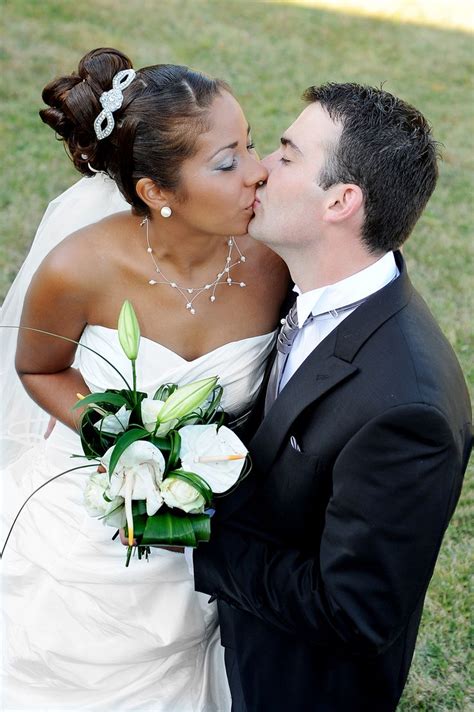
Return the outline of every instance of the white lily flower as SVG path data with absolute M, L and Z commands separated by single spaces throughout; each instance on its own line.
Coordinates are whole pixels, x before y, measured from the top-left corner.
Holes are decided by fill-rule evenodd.
M 180 429 L 181 443 L 180 457 L 183 469 L 200 475 L 207 483 L 215 494 L 224 492 L 231 488 L 237 481 L 243 469 L 248 450 L 232 430 L 224 426 L 217 430 L 217 424 L 209 425 L 187 425 Z
M 163 407 L 165 402 L 161 400 L 157 400 L 150 398 L 144 398 L 141 403 L 141 415 L 144 428 L 149 432 L 154 432 L 159 415 Z M 160 424 L 155 435 L 161 436 L 166 434 L 174 427 L 177 422 L 177 419 Z
M 131 414 L 131 411 L 126 409 L 125 404 L 115 414 L 111 414 L 106 416 L 94 424 L 95 427 L 102 432 L 108 434 L 118 434 L 124 432 L 128 427 Z
M 205 499 L 192 485 L 171 476 L 165 479 L 161 486 L 161 490 L 164 501 L 170 507 L 178 508 L 187 513 L 197 514 L 204 512 L 205 506 Z
M 137 358 L 140 342 L 140 327 L 135 312 L 131 303 L 126 299 L 121 308 L 118 321 L 118 335 L 121 346 L 128 359 L 134 362 Z
M 181 418 L 189 414 L 198 407 L 203 404 L 210 395 L 217 383 L 219 377 L 209 377 L 177 388 L 167 399 L 165 405 L 160 415 L 160 421 L 165 422 Z
M 102 517 L 104 524 L 118 528 L 125 526 L 126 520 L 124 504 L 124 499 L 121 497 L 110 498 L 108 493 L 109 483 L 108 474 L 96 472 L 90 476 L 84 491 L 84 505 L 89 515 L 93 517 Z M 107 501 L 104 497 L 104 493 L 107 497 L 111 501 Z

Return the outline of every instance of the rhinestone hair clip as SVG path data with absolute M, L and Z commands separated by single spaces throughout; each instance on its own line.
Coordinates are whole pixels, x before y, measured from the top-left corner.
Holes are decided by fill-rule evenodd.
M 99 99 L 103 109 L 94 121 L 94 128 L 98 141 L 107 137 L 112 133 L 115 123 L 113 116 L 113 112 L 121 108 L 123 101 L 123 90 L 129 86 L 137 74 L 133 68 L 119 71 L 114 77 L 111 90 L 103 92 Z

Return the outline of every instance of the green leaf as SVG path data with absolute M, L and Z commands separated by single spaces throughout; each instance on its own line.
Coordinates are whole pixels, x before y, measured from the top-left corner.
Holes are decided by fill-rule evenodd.
M 133 517 L 138 516 L 144 514 L 146 514 L 146 501 L 144 500 L 133 500 L 132 503 L 132 513 Z
M 205 513 L 201 515 L 196 515 L 190 516 L 190 520 L 193 527 L 195 536 L 198 543 L 202 541 L 206 542 L 210 540 L 211 526 L 211 517 Z
M 138 515 L 133 514 L 134 537 L 137 541 L 141 542 L 141 537 L 143 534 L 149 517 L 146 513 Z M 128 527 L 129 526 L 125 525 L 125 536 L 128 537 Z
M 150 435 L 149 440 L 155 446 L 162 451 L 167 451 L 171 448 L 169 439 L 166 437 L 156 436 Z
M 178 464 L 181 447 L 181 438 L 177 430 L 171 430 L 168 435 L 170 444 L 170 452 L 167 465 L 167 470 L 173 469 Z
M 171 545 L 190 546 L 195 547 L 201 541 L 208 541 L 210 536 L 210 519 L 209 515 L 192 515 L 180 516 L 168 511 L 165 511 L 154 515 L 148 519 L 142 539 L 140 544 L 147 545 Z
M 79 433 L 84 454 L 89 459 L 98 459 L 115 443 L 116 436 L 103 433 L 93 425 L 101 417 L 92 410 L 86 410 L 81 415 L 79 426 Z
M 134 442 L 141 439 L 145 440 L 149 440 L 149 434 L 147 430 L 140 428 L 132 428 L 119 437 L 112 452 L 109 467 L 109 476 L 113 473 L 120 457 L 129 446 Z
M 223 394 L 224 390 L 222 386 L 218 385 L 214 389 L 212 393 L 212 397 L 208 407 L 205 411 L 203 415 L 203 423 L 209 423 L 214 416 L 220 404 Z
M 178 387 L 177 385 L 172 383 L 167 383 L 169 384 L 164 384 L 158 388 L 153 397 L 154 400 L 159 400 L 166 401 L 167 399 Z
M 212 490 L 205 480 L 202 477 L 195 473 L 180 469 L 178 470 L 174 470 L 168 473 L 166 479 L 171 478 L 178 479 L 185 482 L 195 488 L 204 499 L 206 507 L 209 507 L 212 501 L 213 494 Z
M 102 393 L 92 393 L 77 401 L 71 409 L 75 409 L 93 404 L 107 403 L 107 404 L 119 406 L 125 405 L 129 405 L 129 401 L 121 394 L 109 392 Z

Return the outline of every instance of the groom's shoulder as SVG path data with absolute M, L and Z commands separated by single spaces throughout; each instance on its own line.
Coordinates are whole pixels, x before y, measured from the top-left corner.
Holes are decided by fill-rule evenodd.
M 428 305 L 418 291 L 413 288 L 405 305 L 384 323 L 382 327 L 367 346 L 366 354 L 360 353 L 361 359 L 370 375 L 374 388 L 378 382 L 380 387 L 389 383 L 410 399 L 416 396 L 417 401 L 429 404 L 442 404 L 453 399 L 468 403 L 467 390 L 464 377 L 454 349 Z

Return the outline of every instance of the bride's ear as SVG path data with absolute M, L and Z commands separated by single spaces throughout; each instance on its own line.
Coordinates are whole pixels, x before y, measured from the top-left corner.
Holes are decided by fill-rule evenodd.
M 140 178 L 136 185 L 136 192 L 138 196 L 151 210 L 160 211 L 163 206 L 169 205 L 170 197 L 168 191 L 163 191 L 151 178 Z

